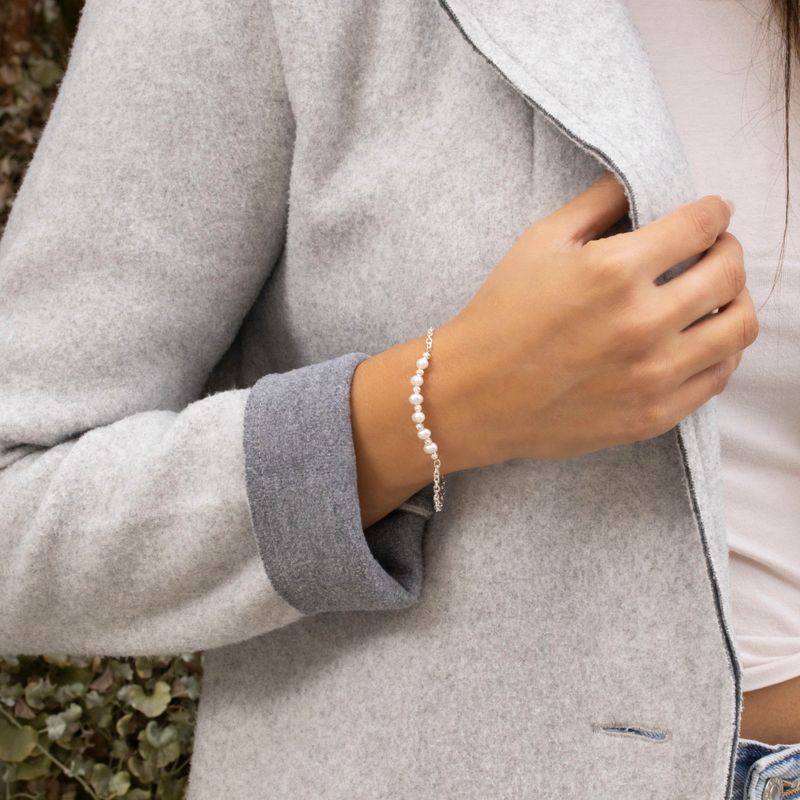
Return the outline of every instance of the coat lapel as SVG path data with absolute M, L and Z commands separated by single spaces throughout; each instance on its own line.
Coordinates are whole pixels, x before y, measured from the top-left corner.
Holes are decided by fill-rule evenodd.
M 637 229 L 697 196 L 683 147 L 640 35 L 623 0 L 437 0 L 461 33 L 524 98 L 552 121 L 563 133 L 621 179 L 628 197 L 632 227 Z M 723 646 L 727 653 L 731 676 L 730 714 L 737 721 L 732 731 L 727 797 L 731 787 L 741 701 L 741 673 L 728 620 L 730 614 L 726 543 L 719 482 L 719 444 L 713 398 L 670 430 L 683 467 L 687 500 L 697 524 L 699 552 L 705 560 Z M 657 280 L 660 284 L 676 276 L 700 259 L 694 256 L 675 265 Z
M 647 223 L 696 196 L 688 164 L 671 115 L 640 36 L 622 0 L 438 0 L 465 37 L 522 94 L 579 146 L 592 153 L 606 168 L 617 173 L 626 187 L 634 228 Z
M 640 227 L 697 196 L 683 147 L 640 35 L 623 0 L 437 0 L 467 41 L 530 103 L 550 119 L 573 142 L 597 158 L 608 169 L 618 175 L 627 192 L 632 228 Z M 687 491 L 702 535 L 711 528 L 712 566 L 724 556 L 724 542 L 712 541 L 722 535 L 714 529 L 716 510 L 707 481 L 705 462 L 717 445 L 713 404 L 707 403 L 676 425 L 676 442 L 685 470 Z M 668 281 L 700 259 L 697 255 L 671 267 L 657 282 Z

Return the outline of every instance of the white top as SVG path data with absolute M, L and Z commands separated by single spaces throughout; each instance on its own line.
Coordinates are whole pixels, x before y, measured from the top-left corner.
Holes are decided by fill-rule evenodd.
M 725 391 L 717 396 L 721 437 L 723 489 L 730 555 L 733 626 L 743 668 L 743 691 L 750 691 L 800 676 L 800 267 L 797 214 L 790 208 L 785 258 L 774 292 L 764 307 L 777 267 L 784 220 L 785 188 L 783 85 L 780 33 L 769 13 L 769 0 L 627 0 L 631 16 L 641 34 L 678 129 L 700 195 L 717 194 L 733 199 L 737 208 L 729 229 L 743 244 L 748 285 L 760 322 L 760 336 L 745 352 Z M 791 197 L 800 203 L 800 120 L 795 109 L 790 115 Z

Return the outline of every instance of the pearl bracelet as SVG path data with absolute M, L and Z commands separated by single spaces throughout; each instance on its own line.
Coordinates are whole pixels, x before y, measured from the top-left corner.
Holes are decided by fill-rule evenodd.
M 432 346 L 433 327 L 430 327 L 427 332 L 426 341 L 426 350 L 416 362 L 416 372 L 410 379 L 413 389 L 408 401 L 415 407 L 411 418 L 417 430 L 418 439 L 424 440 L 423 451 L 430 456 L 434 464 L 434 492 L 433 499 L 435 512 L 443 509 L 445 480 L 441 472 L 441 462 L 438 455 L 438 446 L 431 438 L 431 431 L 424 425 L 425 415 L 422 410 L 423 397 L 420 390 L 424 380 L 423 375 L 430 362 Z

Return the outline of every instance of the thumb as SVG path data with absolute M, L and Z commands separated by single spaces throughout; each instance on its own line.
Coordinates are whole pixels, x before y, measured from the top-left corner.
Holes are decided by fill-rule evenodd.
M 615 174 L 607 171 L 598 179 L 558 209 L 540 221 L 540 229 L 545 228 L 549 234 L 562 242 L 565 247 L 581 246 L 591 239 L 598 237 L 628 212 L 628 203 L 623 186 Z

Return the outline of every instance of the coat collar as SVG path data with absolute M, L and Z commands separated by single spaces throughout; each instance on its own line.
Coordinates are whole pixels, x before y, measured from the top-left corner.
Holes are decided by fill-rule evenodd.
M 438 0 L 465 38 L 528 100 L 556 124 L 574 142 L 597 157 L 606 168 L 618 174 L 626 188 L 634 228 L 647 223 L 696 196 L 688 164 L 673 121 L 640 35 L 623 0 Z
M 697 196 L 682 144 L 640 35 L 623 0 L 438 0 L 465 38 L 527 99 L 579 146 L 592 154 L 621 179 L 628 195 L 631 222 L 634 230 Z M 730 797 L 736 754 L 738 722 L 741 709 L 741 676 L 732 635 L 726 619 L 730 611 L 727 578 L 724 586 L 718 575 L 726 575 L 724 530 L 721 521 L 719 481 L 719 443 L 714 404 L 708 401 L 682 420 L 673 430 L 683 466 L 687 496 L 695 517 L 735 691 L 730 711 L 736 721 L 731 738 L 726 797 Z M 673 278 L 700 259 L 697 254 L 669 269 L 657 282 Z

